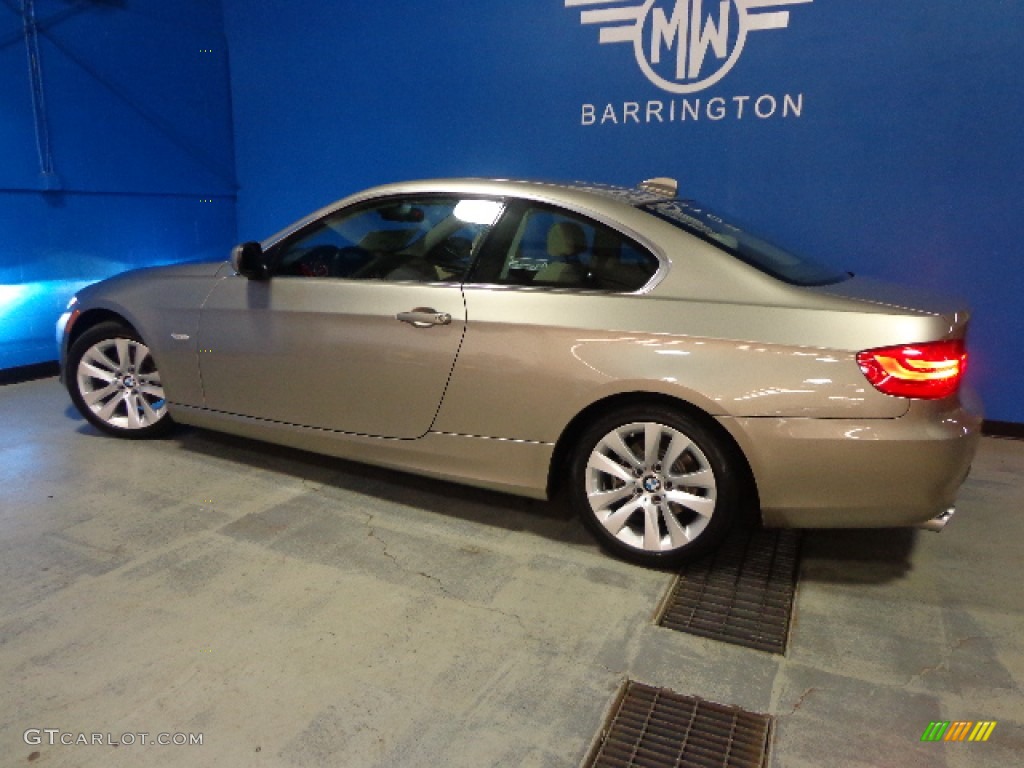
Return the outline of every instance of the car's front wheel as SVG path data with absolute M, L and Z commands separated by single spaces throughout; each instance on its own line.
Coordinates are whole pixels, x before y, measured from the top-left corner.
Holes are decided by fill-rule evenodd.
M 582 434 L 570 464 L 570 499 L 581 519 L 605 548 L 622 557 L 641 564 L 663 567 L 675 566 L 713 550 L 739 518 L 744 499 L 744 468 L 719 434 L 700 420 L 684 412 L 662 407 L 637 406 L 621 409 L 599 418 Z
M 150 350 L 134 330 L 118 323 L 106 322 L 85 331 L 72 345 L 68 355 L 66 381 L 72 401 L 87 420 L 102 431 L 119 437 L 148 438 L 164 434 L 172 425 L 160 376 Z

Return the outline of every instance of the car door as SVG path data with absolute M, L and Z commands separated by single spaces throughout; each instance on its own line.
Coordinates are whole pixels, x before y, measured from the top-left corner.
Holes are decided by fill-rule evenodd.
M 635 294 L 649 283 L 659 268 L 658 258 L 638 241 L 584 215 L 539 203 L 513 202 L 488 241 L 464 287 L 469 326 L 434 429 L 441 432 L 541 442 L 555 442 L 567 423 L 586 403 L 590 393 L 625 375 L 623 361 L 634 359 L 639 337 L 628 330 L 660 310 Z
M 501 211 L 499 202 L 468 201 L 442 196 L 380 199 L 325 215 L 267 251 L 272 277 L 254 281 L 237 274 L 221 281 L 203 306 L 200 321 L 200 366 L 207 409 L 296 425 L 389 438 L 418 438 L 431 428 L 465 331 L 465 306 L 460 284 L 481 241 Z

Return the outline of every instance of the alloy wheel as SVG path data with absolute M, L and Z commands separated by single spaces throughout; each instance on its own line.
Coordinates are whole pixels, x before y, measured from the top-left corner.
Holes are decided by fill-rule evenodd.
M 165 416 L 167 407 L 160 376 L 148 347 L 140 341 L 118 337 L 98 341 L 86 350 L 77 364 L 76 381 L 83 403 L 98 420 L 120 430 L 140 430 L 154 426 Z
M 677 429 L 657 422 L 646 421 L 628 423 L 614 428 L 597 441 L 588 458 L 585 471 L 585 489 L 587 501 L 594 518 L 611 536 L 630 548 L 650 553 L 670 552 L 685 547 L 700 537 L 710 523 L 717 506 L 717 485 L 715 473 L 707 457 L 689 436 Z

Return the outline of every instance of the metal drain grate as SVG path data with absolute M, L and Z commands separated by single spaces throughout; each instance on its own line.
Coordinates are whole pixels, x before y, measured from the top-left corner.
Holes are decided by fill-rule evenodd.
M 713 554 L 685 567 L 680 573 L 665 603 L 658 623 L 664 627 L 761 650 L 782 654 L 786 647 L 797 577 L 799 535 L 796 531 L 748 528 L 736 532 Z
M 730 707 L 628 681 L 617 706 L 603 732 L 603 736 L 585 764 L 586 768 L 674 767 L 715 768 L 762 768 L 766 766 L 771 720 L 769 716 Z

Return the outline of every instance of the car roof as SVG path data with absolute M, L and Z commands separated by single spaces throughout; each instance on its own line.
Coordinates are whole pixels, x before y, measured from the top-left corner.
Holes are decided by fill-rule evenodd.
M 425 187 L 440 190 L 456 189 L 461 192 L 471 187 L 481 193 L 529 197 L 548 196 L 564 199 L 582 195 L 599 197 L 633 206 L 674 198 L 663 190 L 656 190 L 643 184 L 634 187 L 579 181 L 566 182 L 560 181 L 464 177 L 460 178 L 438 179 L 399 183 L 375 188 L 379 190 L 386 190 L 393 187 L 406 190 L 413 186 L 420 190 Z

